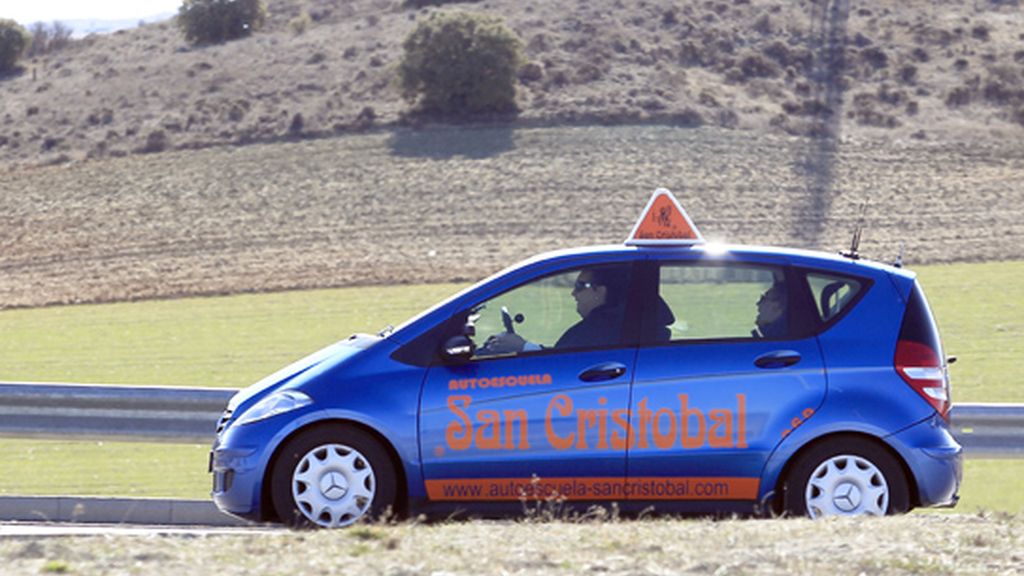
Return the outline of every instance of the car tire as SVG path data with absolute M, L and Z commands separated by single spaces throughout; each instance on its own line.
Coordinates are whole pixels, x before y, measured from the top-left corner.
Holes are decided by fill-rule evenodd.
M 348 526 L 364 519 L 378 519 L 391 512 L 396 500 L 396 476 L 393 463 L 383 445 L 370 434 L 354 426 L 339 424 L 314 428 L 287 441 L 276 458 L 270 478 L 272 504 L 280 521 L 293 527 L 336 528 Z
M 863 438 L 845 437 L 834 439 L 813 447 L 798 457 L 788 475 L 784 489 L 784 509 L 789 516 L 816 518 L 826 516 L 888 515 L 905 513 L 910 507 L 909 489 L 906 476 L 900 463 L 882 446 Z

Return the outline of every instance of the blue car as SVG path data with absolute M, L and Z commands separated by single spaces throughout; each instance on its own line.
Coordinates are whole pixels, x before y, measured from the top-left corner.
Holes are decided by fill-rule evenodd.
M 626 244 L 575 249 L 540 255 L 483 280 L 398 327 L 375 336 L 356 335 L 312 355 L 236 394 L 220 422 L 211 456 L 214 501 L 224 511 L 244 518 L 303 526 L 339 527 L 386 513 L 487 516 L 522 512 L 524 503 L 556 500 L 583 507 L 614 504 L 624 512 L 647 510 L 686 514 L 882 515 L 903 513 L 915 507 L 955 505 L 962 474 L 962 451 L 949 430 L 950 390 L 947 365 L 934 319 L 913 272 L 855 257 L 788 249 L 706 244 L 670 193 L 658 191 Z

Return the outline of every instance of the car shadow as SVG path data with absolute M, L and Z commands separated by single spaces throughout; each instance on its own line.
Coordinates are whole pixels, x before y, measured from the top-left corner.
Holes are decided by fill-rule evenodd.
M 508 126 L 490 127 L 435 127 L 415 129 L 400 129 L 392 133 L 388 143 L 392 155 L 411 158 L 423 158 L 445 160 L 460 157 L 471 159 L 483 159 L 495 157 L 515 149 L 514 130 Z

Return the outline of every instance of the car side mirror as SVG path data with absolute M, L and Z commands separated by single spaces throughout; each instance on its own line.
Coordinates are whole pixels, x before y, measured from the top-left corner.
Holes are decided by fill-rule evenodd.
M 475 346 L 471 340 L 466 335 L 457 335 L 448 339 L 445 343 L 442 349 L 442 357 L 446 362 L 459 363 L 468 362 L 475 352 Z

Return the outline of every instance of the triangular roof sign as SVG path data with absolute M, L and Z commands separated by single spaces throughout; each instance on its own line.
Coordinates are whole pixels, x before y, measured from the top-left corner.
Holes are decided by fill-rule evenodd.
M 685 211 L 671 192 L 663 188 L 659 188 L 654 193 L 625 243 L 629 245 L 691 245 L 704 243 L 704 239 Z

